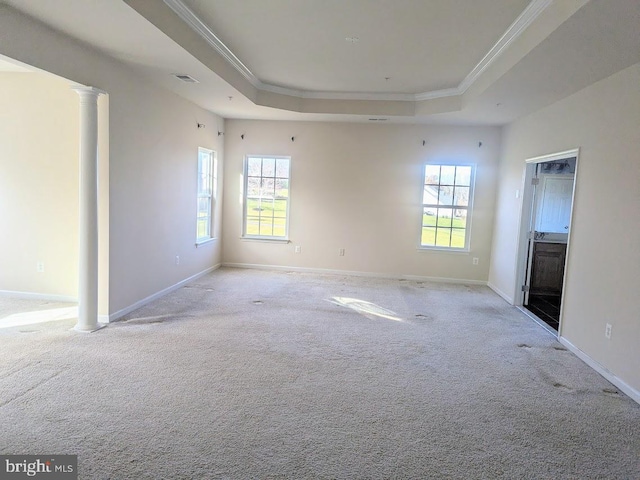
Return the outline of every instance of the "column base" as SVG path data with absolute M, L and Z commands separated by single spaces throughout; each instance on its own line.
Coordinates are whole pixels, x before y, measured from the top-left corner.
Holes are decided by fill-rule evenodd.
M 104 323 L 98 323 L 96 327 L 92 328 L 84 328 L 77 325 L 70 330 L 72 330 L 79 333 L 92 333 L 96 331 L 100 330 L 106 327 L 108 325 Z

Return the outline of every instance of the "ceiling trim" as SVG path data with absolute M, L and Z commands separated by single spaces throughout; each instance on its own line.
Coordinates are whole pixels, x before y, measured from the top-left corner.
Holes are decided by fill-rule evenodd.
M 464 92 L 458 87 L 453 87 L 455 88 L 450 88 L 421 93 L 413 95 L 414 101 L 422 101 L 429 100 L 446 97 L 460 95 Z
M 165 4 L 197 33 L 222 56 L 229 63 L 255 87 L 260 88 L 264 85 L 215 34 L 199 17 L 180 0 L 163 0 Z
M 162 0 L 166 5 L 184 22 L 199 35 L 222 56 L 225 60 L 258 90 L 273 93 L 304 99 L 386 101 L 410 101 L 417 102 L 442 98 L 464 94 L 491 64 L 525 31 L 548 6 L 552 4 L 554 0 L 532 0 L 524 10 L 483 58 L 462 81 L 458 86 L 449 88 L 413 94 L 350 92 L 330 92 L 299 90 L 262 82 L 215 34 L 182 0 Z
M 457 88 L 462 95 L 498 57 L 512 44 L 541 13 L 551 4 L 553 0 L 532 0 L 531 2 L 519 16 L 498 41 L 489 51 L 460 84 Z

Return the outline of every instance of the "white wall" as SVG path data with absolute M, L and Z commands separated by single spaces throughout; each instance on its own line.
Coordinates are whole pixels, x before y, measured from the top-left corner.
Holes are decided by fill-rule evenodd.
M 224 263 L 265 265 L 363 272 L 390 275 L 411 275 L 481 281 L 487 280 L 493 218 L 496 168 L 499 154 L 500 128 L 349 124 L 345 123 L 282 122 L 227 120 L 225 135 L 226 165 L 223 221 Z M 470 254 L 419 251 L 423 170 L 424 162 L 438 160 L 472 162 L 477 164 L 476 188 L 471 231 L 471 250 Z M 244 156 L 250 154 L 291 155 L 290 244 L 268 243 L 241 239 L 242 226 L 241 182 Z M 480 257 L 479 266 L 472 265 L 472 257 Z M 337 254 L 341 247 L 347 252 L 343 258 Z M 294 254 L 295 245 L 301 246 L 301 254 Z
M 49 296 L 77 297 L 78 271 L 78 158 L 79 132 L 78 95 L 70 89 L 69 82 L 42 73 L 0 73 L 0 188 L 0 290 L 32 293 Z M 37 272 L 36 266 L 38 262 L 44 263 L 44 272 Z
M 637 299 L 640 288 L 640 95 L 640 64 L 636 64 L 557 103 L 513 123 L 505 129 L 499 176 L 499 186 L 490 275 L 491 285 L 511 296 L 515 295 L 516 256 L 521 203 L 515 200 L 515 191 L 523 188 L 522 177 L 526 158 L 580 147 L 570 245 L 566 273 L 562 336 L 602 366 L 636 390 L 640 392 L 640 316 Z M 606 322 L 614 325 L 610 341 L 604 335 Z
M 136 75 L 124 65 L 0 4 L 0 53 L 9 57 L 79 83 L 100 88 L 109 93 L 109 314 L 113 315 L 156 293 L 219 263 L 221 251 L 220 240 L 195 248 L 196 183 L 197 177 L 197 149 L 199 145 L 217 151 L 220 166 L 224 165 L 223 144 L 216 131 L 224 122 L 218 117 Z M 207 125 L 206 129 L 196 129 L 197 122 Z M 180 265 L 176 265 L 175 255 L 180 255 Z

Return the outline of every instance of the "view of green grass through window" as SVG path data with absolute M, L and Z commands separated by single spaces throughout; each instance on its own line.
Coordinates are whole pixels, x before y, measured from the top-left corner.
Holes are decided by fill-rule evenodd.
M 423 202 L 421 246 L 458 249 L 463 249 L 467 247 L 468 225 L 468 211 L 472 190 L 472 166 L 434 165 L 426 165 L 423 192 Z
M 245 212 L 244 235 L 250 237 L 256 237 L 286 239 L 288 232 L 289 179 L 290 163 L 290 157 L 258 157 L 252 156 L 246 158 L 245 169 Z

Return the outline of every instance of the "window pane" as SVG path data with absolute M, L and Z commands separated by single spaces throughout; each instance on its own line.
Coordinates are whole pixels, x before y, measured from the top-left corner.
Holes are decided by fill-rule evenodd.
M 451 235 L 451 246 L 458 248 L 465 248 L 465 236 L 466 230 L 462 229 L 453 228 Z
M 289 178 L 289 160 L 287 159 L 277 159 L 276 162 L 276 177 L 283 178 Z
M 425 185 L 423 191 L 423 204 L 427 204 L 434 205 L 438 204 L 438 191 L 436 186 Z
M 260 216 L 263 217 L 269 217 L 269 218 L 273 217 L 273 213 L 274 209 L 273 200 L 271 199 L 265 199 L 263 198 L 260 205 Z
M 449 186 L 439 186 L 438 189 L 438 205 L 453 205 L 453 187 Z
M 289 197 L 288 196 L 289 180 L 287 179 L 277 179 L 275 182 L 275 193 L 276 197 L 283 198 Z
M 445 185 L 453 185 L 454 183 L 456 167 L 454 166 L 442 166 L 441 171 L 440 184 Z
M 273 209 L 274 215 L 275 217 L 279 217 L 286 218 L 287 212 L 287 201 L 285 200 L 276 200 L 273 204 Z
M 207 152 L 199 151 L 198 166 L 198 193 L 210 193 L 211 189 L 211 174 L 212 176 L 211 167 L 212 169 L 211 163 L 212 155 Z
M 262 163 L 262 176 L 265 177 L 275 177 L 275 159 L 273 158 L 263 158 Z
M 265 197 L 272 198 L 275 196 L 275 182 L 273 178 L 262 178 L 261 196 Z
M 445 209 L 439 208 L 438 211 L 437 226 L 451 227 L 452 221 L 452 213 L 453 213 L 452 209 Z
M 247 196 L 251 196 L 255 197 L 259 196 L 260 190 L 260 178 L 252 177 L 248 177 L 247 182 Z
M 198 217 L 207 216 L 211 215 L 210 214 L 210 197 L 202 197 L 198 198 Z
M 285 237 L 286 235 L 286 219 L 284 218 L 275 218 L 274 220 L 273 235 L 276 236 L 281 237 Z
M 273 234 L 273 227 L 272 220 L 271 218 L 263 219 L 261 217 L 260 222 L 259 231 L 259 235 L 264 236 L 272 236 Z
M 460 206 L 468 206 L 469 198 L 469 187 L 462 187 L 456 186 L 455 188 L 453 205 Z
M 456 177 L 455 181 L 456 185 L 466 186 L 470 186 L 471 176 L 471 166 L 462 166 L 457 168 Z
M 261 174 L 261 158 L 249 157 L 248 159 L 247 172 L 248 176 L 260 176 Z
M 435 246 L 436 229 L 437 228 L 422 228 L 421 245 L 426 246 Z
M 467 216 L 467 211 L 462 209 L 454 209 L 453 212 L 452 226 L 455 228 L 466 228 Z
M 199 158 L 198 165 L 198 175 L 197 192 L 200 193 L 204 190 L 203 189 L 204 185 L 206 185 L 206 181 L 204 180 L 203 171 L 203 163 L 202 158 Z M 200 154 L 200 157 L 202 157 L 202 154 Z
M 260 210 L 260 200 L 258 199 L 247 199 L 247 215 L 252 216 L 259 216 Z
M 440 165 L 425 165 L 425 184 L 436 185 L 440 183 Z
M 424 208 L 423 211 L 423 226 L 435 226 L 436 224 L 436 215 L 437 209 L 431 208 Z
M 438 228 L 436 234 L 436 246 L 450 247 L 451 238 L 451 229 L 447 228 Z
M 258 217 L 250 216 L 252 217 L 247 217 L 246 226 L 246 234 L 253 235 L 258 235 L 259 233 L 259 219 Z
M 207 178 L 210 176 L 211 164 L 210 166 L 211 161 L 211 157 L 208 153 L 203 155 L 202 160 L 202 170 L 201 168 L 202 176 L 203 178 Z
M 209 233 L 210 225 L 210 220 L 207 216 L 206 218 L 199 218 L 197 222 L 197 238 L 202 238 L 210 236 L 210 231 Z

